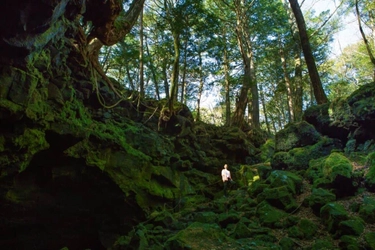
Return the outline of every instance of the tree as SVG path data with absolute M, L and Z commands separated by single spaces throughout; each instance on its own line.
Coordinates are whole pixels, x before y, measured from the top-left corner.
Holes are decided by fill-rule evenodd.
M 373 44 L 370 44 L 370 43 L 367 38 L 362 26 L 358 0 L 355 0 L 355 7 L 358 23 L 360 32 L 362 36 L 364 44 L 365 44 L 367 52 L 371 62 L 373 65 L 373 80 L 375 83 L 375 59 L 373 51 L 375 44 L 375 25 L 373 24 L 375 21 L 375 17 L 374 10 L 370 11 L 370 15 L 369 15 L 371 22 L 372 20 L 372 25 L 369 26 L 374 36 Z
M 319 73 L 316 66 L 314 57 L 311 48 L 308 35 L 307 33 L 305 21 L 301 10 L 297 0 L 289 0 L 290 5 L 295 17 L 296 22 L 298 27 L 301 44 L 304 55 L 305 60 L 307 65 L 311 83 L 314 93 L 315 98 L 318 104 L 328 103 L 328 99 L 324 91 L 320 78 Z
M 86 22 L 91 22 L 92 28 L 86 38 L 85 38 L 83 29 L 81 29 L 81 38 L 86 40 L 88 56 L 93 66 L 100 75 L 112 89 L 118 97 L 122 98 L 122 96 L 115 88 L 110 80 L 105 74 L 98 61 L 99 53 L 103 45 L 111 46 L 124 39 L 125 35 L 129 33 L 137 20 L 140 13 L 143 8 L 144 0 L 133 0 L 130 5 L 128 10 L 124 14 L 122 1 L 112 0 L 106 1 L 89 1 L 86 6 L 87 10 L 83 20 Z

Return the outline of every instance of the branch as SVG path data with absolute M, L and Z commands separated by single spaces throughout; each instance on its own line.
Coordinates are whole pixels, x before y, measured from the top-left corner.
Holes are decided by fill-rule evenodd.
M 344 1 L 341 1 L 339 5 L 337 6 L 333 12 L 322 24 L 322 25 L 311 34 L 310 37 L 313 37 L 316 33 L 322 29 L 333 16 L 337 11 L 339 7 L 343 4 Z

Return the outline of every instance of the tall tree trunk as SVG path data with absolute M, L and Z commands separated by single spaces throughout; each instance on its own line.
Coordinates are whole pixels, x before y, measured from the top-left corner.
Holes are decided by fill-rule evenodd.
M 201 110 L 200 104 L 202 96 L 204 84 L 203 66 L 202 59 L 201 51 L 198 51 L 199 64 L 200 80 L 199 86 L 198 89 L 197 108 L 197 112 L 196 121 L 200 121 L 201 120 L 200 113 L 200 108 Z
M 295 122 L 302 120 L 303 110 L 303 88 L 302 73 L 301 52 L 302 54 L 301 47 L 301 43 L 298 28 L 294 19 L 294 15 L 290 8 L 289 9 L 289 4 L 288 0 L 282 0 L 284 8 L 288 15 L 288 21 L 290 25 L 293 39 L 294 43 L 294 80 L 292 83 L 292 92 L 293 99 L 292 97 L 293 103 L 293 117 Z
M 297 0 L 289 0 L 290 5 L 295 17 L 299 32 L 301 44 L 305 59 L 308 69 L 309 75 L 314 92 L 314 95 L 317 102 L 319 104 L 327 103 L 328 101 L 327 97 L 323 89 L 319 74 L 316 66 L 314 57 L 313 56 L 309 40 L 308 34 L 307 34 L 305 21 L 301 10 Z
M 270 123 L 269 125 L 269 120 L 267 112 L 266 103 L 263 90 L 261 85 L 259 85 L 259 89 L 260 97 L 261 102 L 264 116 L 268 134 L 270 135 L 271 134 Z
M 372 50 L 368 40 L 364 32 L 362 27 L 360 14 L 358 4 L 358 0 L 355 1 L 355 6 L 357 18 L 358 23 L 360 32 L 367 50 L 370 60 L 373 65 L 373 71 L 374 75 L 373 76 L 373 80 L 375 83 L 375 58 L 372 52 Z
M 174 104 L 177 100 L 178 81 L 179 77 L 179 71 L 180 51 L 180 34 L 173 32 L 174 48 L 174 56 L 173 69 L 171 79 L 171 86 L 170 90 L 168 106 L 170 114 L 172 114 L 174 109 Z
M 302 72 L 302 68 L 301 51 L 299 43 L 297 43 L 295 47 L 294 66 L 295 71 L 294 75 L 294 92 L 293 90 L 294 96 L 294 121 L 297 122 L 302 120 L 303 112 L 303 89 Z
M 231 114 L 231 110 L 230 91 L 230 77 L 229 70 L 230 66 L 229 63 L 228 52 L 226 44 L 224 46 L 224 66 L 223 64 L 224 70 L 224 79 L 225 99 L 225 125 L 228 126 L 230 125 Z M 226 37 L 226 34 L 224 34 L 224 37 Z
M 279 42 L 279 52 L 282 65 L 283 72 L 285 85 L 286 86 L 287 94 L 288 111 L 289 121 L 290 122 L 294 121 L 294 104 L 293 99 L 292 86 L 291 82 L 287 68 L 287 64 L 285 56 L 285 54 L 282 42 L 281 43 L 281 39 Z
M 155 67 L 152 60 L 148 60 L 149 62 L 149 64 L 155 88 L 156 98 L 158 100 L 160 100 L 160 94 L 158 81 L 155 70 Z M 149 48 L 147 41 L 147 36 L 146 39 L 146 44 L 145 42 L 147 55 L 150 58 L 152 58 L 150 53 Z
M 140 22 L 139 37 L 140 35 L 139 48 L 139 87 L 140 85 L 139 94 L 137 107 L 138 109 L 141 102 L 141 101 L 144 97 L 145 93 L 144 86 L 144 54 L 143 47 L 144 49 L 143 36 L 143 10 L 141 10 L 139 18 Z
M 252 85 L 256 84 L 255 77 L 254 67 L 253 62 L 253 55 L 251 43 L 251 38 L 249 34 L 248 20 L 247 13 L 245 13 L 246 7 L 244 0 L 235 0 L 236 22 L 236 28 L 237 42 L 239 47 L 243 62 L 244 72 L 243 81 L 238 101 L 236 102 L 236 106 L 232 120 L 232 124 L 239 127 L 243 127 L 244 117 L 245 112 L 248 101 L 248 96 L 250 88 L 253 96 L 252 103 L 253 108 L 251 112 L 249 112 L 252 116 L 257 115 L 254 113 L 258 112 L 257 117 L 252 117 L 253 124 L 255 127 L 259 127 L 259 103 L 258 94 L 254 92 L 257 91 L 257 87 Z
M 180 102 L 182 103 L 186 103 L 185 93 L 186 89 L 186 78 L 187 60 L 187 53 L 188 39 L 185 39 L 184 44 L 184 49 L 183 66 L 184 64 L 183 69 L 181 83 L 181 93 Z
M 167 73 L 167 59 L 165 58 L 163 58 L 162 71 L 164 82 L 163 80 L 165 93 L 167 99 L 169 100 L 170 96 L 169 95 L 169 87 Z
M 254 58 L 253 55 L 250 59 L 250 69 L 251 81 L 250 79 L 251 87 L 251 99 L 252 107 L 251 111 L 252 125 L 255 128 L 259 129 L 260 127 L 260 116 L 259 99 L 259 95 L 258 86 L 256 80 L 256 72 L 255 67 Z

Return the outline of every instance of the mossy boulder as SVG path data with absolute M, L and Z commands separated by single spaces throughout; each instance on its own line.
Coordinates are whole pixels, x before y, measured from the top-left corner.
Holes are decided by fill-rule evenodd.
M 338 230 L 337 234 L 341 236 L 344 235 L 350 235 L 357 236 L 361 235 L 364 230 L 365 226 L 365 222 L 360 218 L 356 217 L 355 218 L 351 218 L 351 219 L 340 222 L 338 226 L 339 230 Z
M 348 159 L 343 155 L 339 153 L 334 152 L 328 156 L 325 161 L 322 169 L 324 176 L 325 176 L 332 181 L 334 181 L 337 177 L 338 176 L 342 176 L 348 179 L 350 179 L 352 176 L 353 167 L 349 159 Z
M 354 195 L 358 188 L 359 187 L 355 177 L 353 174 L 353 167 L 351 161 L 342 154 L 337 152 L 333 152 L 327 157 L 316 160 L 310 162 L 310 166 L 305 175 L 312 181 L 314 188 L 319 188 L 332 189 L 337 197 L 344 197 Z
M 347 99 L 348 103 L 351 107 L 352 114 L 354 115 L 356 120 L 359 121 L 375 120 L 375 104 L 374 100 L 375 92 L 375 87 L 374 83 L 370 83 L 365 85 L 364 85 L 359 88 L 350 95 Z
M 361 249 L 359 245 L 358 238 L 358 237 L 350 235 L 343 235 L 340 239 L 339 245 L 340 249 L 344 249 L 357 250 Z
M 207 224 L 198 222 L 194 222 L 186 228 L 180 231 L 173 236 L 168 239 L 165 244 L 165 249 L 171 250 L 178 249 L 209 249 L 211 246 L 221 244 L 232 241 L 230 238 L 228 238 L 218 225 L 214 223 L 212 224 Z
M 311 207 L 311 208 L 315 215 L 319 215 L 320 213 L 320 209 L 325 205 L 330 202 L 336 201 L 336 195 L 329 191 L 325 189 L 321 188 L 313 188 L 311 193 L 304 201 L 304 205 Z
M 282 250 L 285 250 L 296 249 L 298 245 L 295 242 L 295 241 L 288 237 L 284 237 L 280 240 L 279 245 L 280 246 Z
M 246 225 L 245 223 L 241 222 L 240 222 L 236 224 L 234 229 L 231 235 L 230 235 L 231 237 L 237 239 L 246 238 L 250 238 L 254 235 L 252 233 Z
M 219 225 L 223 228 L 224 228 L 231 224 L 237 224 L 240 220 L 240 214 L 230 211 L 232 212 L 227 213 L 223 213 L 219 214 L 218 219 L 217 221 Z
M 260 223 L 262 226 L 271 227 L 281 227 L 282 225 L 281 223 L 283 219 L 285 219 L 288 215 L 287 213 L 282 210 L 275 208 L 265 201 L 262 201 L 257 207 L 256 214 L 258 218 Z
M 283 129 L 278 132 L 275 137 L 275 152 L 283 151 L 285 152 L 290 150 L 293 148 L 303 147 L 305 146 L 312 145 L 318 142 L 320 138 L 320 134 L 315 130 L 314 126 L 304 121 L 301 122 L 289 124 Z
M 321 208 L 320 215 L 322 222 L 330 233 L 334 233 L 338 230 L 339 224 L 343 221 L 348 220 L 349 216 L 348 213 L 343 206 L 337 203 L 332 202 L 325 205 Z
M 332 151 L 337 149 L 341 149 L 342 146 L 339 140 L 326 137 L 322 137 L 320 141 L 313 145 L 302 147 L 292 149 L 287 152 L 278 152 L 272 157 L 271 161 L 271 165 L 273 169 L 296 170 L 305 170 L 309 168 L 309 162 L 314 159 L 317 159 L 329 155 Z
M 294 198 L 292 193 L 290 192 L 286 186 L 279 186 L 281 187 L 270 188 L 264 189 L 262 193 L 261 193 L 257 196 L 257 200 L 259 203 L 265 200 L 266 201 L 273 206 L 280 209 L 287 211 L 293 211 L 297 206 L 297 204 Z
M 256 196 L 263 192 L 263 190 L 269 187 L 269 184 L 266 184 L 265 181 L 257 180 L 259 181 L 255 181 L 250 187 L 249 185 L 248 192 L 249 196 L 253 198 L 254 198 L 258 197 Z
M 194 215 L 194 221 L 203 223 L 208 224 L 214 223 L 218 221 L 217 220 L 218 217 L 216 213 L 209 211 L 205 212 L 199 212 L 195 214 Z
M 323 239 L 318 239 L 314 241 L 311 247 L 311 250 L 315 250 L 332 249 L 336 249 L 333 242 L 330 238 L 327 238 Z
M 283 129 L 278 132 L 275 137 L 275 151 L 277 152 L 282 151 L 286 152 L 294 148 L 298 147 L 302 147 L 315 144 L 319 141 L 321 136 L 315 129 L 312 125 L 304 121 L 301 122 L 289 124 Z
M 345 144 L 349 132 L 346 128 L 338 126 L 334 121 L 333 117 L 331 116 L 333 112 L 332 111 L 338 109 L 336 108 L 341 107 L 335 103 L 327 103 L 325 104 L 312 106 L 306 109 L 303 116 L 303 120 L 311 124 L 315 127 L 317 131 L 323 135 L 328 136 L 332 138 L 336 138 L 340 140 Z
M 363 201 L 363 205 L 362 203 L 359 210 L 359 214 L 362 219 L 368 223 L 375 223 L 375 199 L 367 196 L 365 196 Z
M 365 234 L 364 237 L 366 244 L 368 247 L 368 249 L 374 250 L 375 248 L 375 232 L 369 232 Z
M 368 190 L 372 192 L 375 192 L 375 152 L 368 154 L 366 161 L 366 167 L 367 165 L 369 169 L 365 176 L 365 185 Z
M 310 220 L 306 219 L 301 219 L 297 225 L 293 226 L 288 229 L 288 236 L 292 238 L 302 239 L 309 240 L 313 239 L 318 229 L 318 227 L 315 223 Z
M 270 173 L 270 174 L 268 178 L 266 179 L 266 183 L 269 183 L 271 188 L 273 188 L 285 186 L 288 190 L 290 192 L 294 195 L 299 194 L 302 190 L 302 179 L 303 178 L 298 175 L 291 172 L 279 170 L 275 170 Z
M 260 158 L 262 162 L 269 162 L 275 151 L 275 140 L 273 139 L 268 139 L 265 143 L 261 145 L 260 150 Z

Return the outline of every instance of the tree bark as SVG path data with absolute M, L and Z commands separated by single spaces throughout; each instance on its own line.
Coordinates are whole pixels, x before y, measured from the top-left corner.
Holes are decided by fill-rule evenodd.
M 139 92 L 139 96 L 138 101 L 137 108 L 139 108 L 141 102 L 144 97 L 145 93 L 144 86 L 145 85 L 144 80 L 144 54 L 143 49 L 144 45 L 143 34 L 143 8 L 140 12 L 139 18 L 140 22 L 140 27 L 139 34 L 140 38 L 139 45 L 139 85 L 140 87 Z
M 283 45 L 281 41 L 279 43 L 279 52 L 282 65 L 283 72 L 285 85 L 286 86 L 287 94 L 288 111 L 289 121 L 290 122 L 294 121 L 294 106 L 292 88 L 292 84 L 288 73 L 287 66 Z
M 313 89 L 315 98 L 318 104 L 328 103 L 328 99 L 323 89 L 319 74 L 316 65 L 311 48 L 308 35 L 306 30 L 306 26 L 304 18 L 301 10 L 297 0 L 289 0 L 290 5 L 295 17 L 296 21 L 298 27 L 301 44 L 305 59 L 308 69 L 309 75 Z

